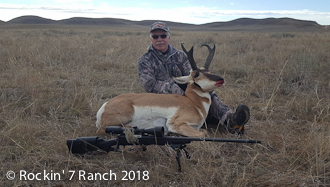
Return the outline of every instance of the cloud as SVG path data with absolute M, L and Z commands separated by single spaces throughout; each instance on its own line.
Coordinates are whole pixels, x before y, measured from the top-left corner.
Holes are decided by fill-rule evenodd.
M 93 0 L 54 0 L 55 3 L 65 4 L 80 3 L 93 2 Z
M 275 18 L 284 17 L 289 17 L 297 19 L 310 20 L 316 21 L 321 24 L 330 24 L 329 20 L 324 19 L 328 16 L 330 16 L 330 12 L 311 11 L 307 9 L 303 10 L 225 10 L 213 9 L 205 7 L 189 7 L 187 8 L 181 8 L 180 12 L 185 12 L 191 16 L 189 17 L 202 18 L 204 20 L 199 19 L 195 21 L 205 22 L 207 19 L 207 22 L 224 21 L 229 21 L 233 19 L 242 18 L 240 17 L 258 18 L 277 17 Z

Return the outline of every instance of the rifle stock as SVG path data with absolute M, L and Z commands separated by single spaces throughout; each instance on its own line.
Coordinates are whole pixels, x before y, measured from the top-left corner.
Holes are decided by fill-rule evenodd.
M 70 152 L 74 154 L 83 154 L 89 152 L 100 150 L 107 152 L 112 151 L 114 151 L 113 150 L 112 146 L 117 144 L 117 143 L 116 139 L 106 140 L 104 140 L 98 137 L 79 137 L 76 139 L 71 139 L 67 140 L 67 145 Z

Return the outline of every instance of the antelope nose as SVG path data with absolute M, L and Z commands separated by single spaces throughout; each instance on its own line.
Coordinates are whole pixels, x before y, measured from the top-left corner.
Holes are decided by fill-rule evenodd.
M 219 80 L 221 81 L 216 81 L 215 85 L 216 87 L 220 87 L 223 86 L 224 82 L 225 84 L 224 80 Z

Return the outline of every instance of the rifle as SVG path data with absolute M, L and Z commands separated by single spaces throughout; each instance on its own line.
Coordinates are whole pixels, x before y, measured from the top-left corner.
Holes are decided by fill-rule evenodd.
M 245 143 L 262 143 L 258 140 L 236 139 L 229 139 L 207 138 L 180 137 L 164 136 L 164 127 L 160 126 L 156 126 L 156 127 L 148 129 L 140 129 L 136 127 L 132 128 L 112 127 L 106 127 L 106 133 L 118 134 L 117 138 L 108 140 L 104 140 L 100 138 L 95 136 L 91 137 L 79 137 L 76 139 L 71 139 L 67 140 L 67 145 L 70 152 L 74 154 L 83 154 L 99 150 L 107 153 L 111 151 L 118 151 L 120 145 L 124 146 L 129 145 L 144 145 L 144 151 L 146 150 L 145 146 L 150 145 L 169 145 L 177 152 L 176 159 L 178 163 L 179 168 L 179 172 L 181 172 L 180 153 L 181 149 L 186 155 L 188 159 L 190 157 L 189 153 L 185 149 L 186 145 L 194 141 L 226 142 Z

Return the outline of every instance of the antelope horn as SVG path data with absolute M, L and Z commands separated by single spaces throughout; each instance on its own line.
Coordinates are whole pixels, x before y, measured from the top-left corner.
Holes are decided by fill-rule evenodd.
M 181 43 L 181 46 L 183 50 L 186 54 L 188 57 L 188 59 L 193 70 L 198 70 L 198 68 L 195 61 L 193 57 L 193 45 L 189 51 L 188 53 L 183 44 L 185 43 Z
M 215 51 L 215 44 L 212 50 L 211 47 L 209 45 L 205 44 L 204 44 L 200 47 L 206 46 L 208 48 L 209 52 L 209 54 L 203 67 L 204 67 L 205 70 L 208 70 L 211 62 L 213 59 Z

